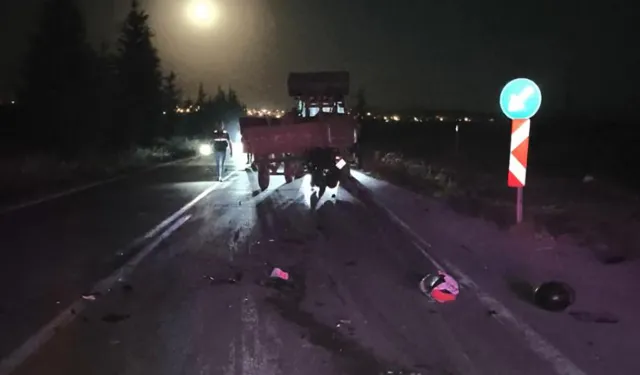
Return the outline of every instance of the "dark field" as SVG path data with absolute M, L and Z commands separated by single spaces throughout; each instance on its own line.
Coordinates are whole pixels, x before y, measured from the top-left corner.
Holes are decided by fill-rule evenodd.
M 640 141 L 640 131 L 637 126 L 563 119 L 541 119 L 533 118 L 531 127 L 528 177 L 530 182 L 534 183 L 535 176 L 571 178 L 583 178 L 587 173 L 618 181 L 630 186 L 640 187 L 640 178 L 629 171 L 628 160 L 640 160 L 640 148 L 635 147 Z M 362 141 L 380 150 L 401 152 L 409 156 L 422 157 L 432 160 L 463 160 L 465 164 L 489 173 L 501 173 L 506 180 L 510 137 L 510 122 L 504 118 L 500 118 L 493 122 L 459 122 L 397 123 L 367 122 L 363 124 Z M 459 125 L 458 140 L 458 150 L 456 154 L 456 125 Z
M 574 120 L 537 120 L 533 118 L 530 140 L 527 181 L 524 191 L 525 225 L 538 235 L 547 235 L 559 240 L 566 240 L 591 248 L 597 258 L 606 263 L 623 261 L 637 257 L 640 210 L 636 191 L 640 185 L 640 179 L 633 171 L 632 160 L 640 160 L 640 149 L 634 147 L 640 139 L 636 127 Z M 510 228 L 515 222 L 515 190 L 506 186 L 510 137 L 510 123 L 504 118 L 491 123 L 461 122 L 456 140 L 456 123 L 387 123 L 371 122 L 363 124 L 362 139 L 365 167 L 383 177 L 422 193 L 449 200 L 453 207 L 466 214 L 483 217 L 504 228 Z

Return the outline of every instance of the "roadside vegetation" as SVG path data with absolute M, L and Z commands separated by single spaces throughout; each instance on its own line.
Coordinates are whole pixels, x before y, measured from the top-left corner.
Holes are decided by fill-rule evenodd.
M 562 141 L 562 131 L 555 132 L 553 140 L 541 131 L 532 134 L 531 139 L 527 185 L 524 190 L 524 223 L 515 226 L 516 191 L 506 185 L 508 163 L 509 125 L 468 124 L 461 125 L 456 147 L 455 124 L 403 124 L 365 123 L 363 129 L 365 149 L 364 168 L 371 174 L 435 199 L 444 200 L 455 210 L 461 213 L 491 221 L 501 228 L 527 235 L 591 249 L 595 258 L 606 264 L 615 264 L 637 259 L 640 254 L 640 202 L 634 177 L 619 173 L 619 160 L 624 160 L 617 152 L 630 150 L 616 143 L 588 134 L 597 131 L 598 126 L 583 127 L 581 138 L 572 143 Z
M 15 94 L 15 99 L 0 106 L 0 165 L 3 175 L 0 181 L 0 201 L 11 203 L 40 194 L 55 192 L 61 188 L 96 179 L 102 179 L 159 163 L 196 155 L 198 139 L 210 134 L 217 125 L 237 122 L 237 118 L 244 112 L 244 106 L 232 88 L 224 90 L 220 87 L 210 96 L 201 83 L 195 99 L 183 96 L 179 76 L 173 71 L 164 72 L 153 41 L 154 35 L 148 24 L 149 16 L 137 1 L 133 1 L 129 12 L 122 23 L 120 37 L 115 41 L 106 41 L 97 47 L 88 44 L 83 16 L 72 0 L 52 0 L 44 3 L 38 28 L 31 38 L 30 47 L 25 56 Z M 65 19 L 64 27 L 60 27 L 59 19 Z

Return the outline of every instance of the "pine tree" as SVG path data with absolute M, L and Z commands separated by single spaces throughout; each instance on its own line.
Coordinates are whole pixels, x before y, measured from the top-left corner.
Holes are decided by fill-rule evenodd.
M 115 57 L 113 52 L 107 42 L 102 42 L 95 57 L 95 63 L 94 77 L 98 89 L 94 99 L 96 111 L 95 115 L 96 132 L 95 130 L 96 146 L 104 150 L 111 147 L 111 138 L 113 134 L 114 116 L 114 108 L 115 103 L 114 99 L 115 87 L 114 83 L 115 73 L 114 67 L 115 61 Z
M 224 120 L 227 125 L 229 131 L 235 134 L 239 134 L 240 131 L 239 126 L 239 119 L 245 112 L 245 106 L 239 99 L 236 91 L 229 87 L 226 97 L 226 112 L 224 118 Z
M 360 88 L 357 93 L 356 102 L 353 111 L 354 114 L 360 117 L 362 117 L 365 115 L 367 107 L 365 92 L 363 88 Z
M 94 71 L 95 56 L 86 40 L 86 30 L 83 17 L 74 0 L 50 0 L 45 3 L 37 32 L 32 38 L 29 51 L 22 70 L 23 84 L 19 93 L 19 101 L 24 104 L 23 120 L 24 137 L 28 136 L 30 141 L 39 149 L 55 152 L 64 157 L 76 157 L 87 142 L 88 136 L 93 133 L 93 102 L 96 86 Z
M 163 136 L 167 137 L 176 135 L 179 130 L 177 127 L 179 122 L 179 117 L 176 111 L 177 107 L 180 105 L 182 93 L 177 84 L 177 76 L 174 71 L 170 71 L 169 74 L 164 77 L 163 82 L 163 105 L 164 125 Z
M 218 86 L 217 92 L 213 99 L 212 103 L 213 109 L 213 118 L 218 127 L 224 125 L 226 120 L 225 116 L 227 112 L 228 104 L 227 100 L 227 96 L 221 86 Z
M 202 82 L 199 84 L 197 96 L 195 104 L 201 108 L 205 106 L 208 97 L 204 89 L 204 86 Z
M 123 25 L 121 35 L 118 41 L 118 59 L 117 64 L 118 86 L 120 129 L 120 141 L 148 145 L 161 133 L 162 104 L 163 100 L 162 89 L 162 76 L 158 54 L 152 42 L 153 34 L 148 24 L 148 14 L 140 9 L 138 0 L 132 0 L 131 9 Z

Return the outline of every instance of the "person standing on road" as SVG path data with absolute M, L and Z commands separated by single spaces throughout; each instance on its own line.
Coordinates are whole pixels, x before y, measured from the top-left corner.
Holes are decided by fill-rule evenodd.
M 214 133 L 214 138 L 213 145 L 215 156 L 217 175 L 218 181 L 222 181 L 224 170 L 225 172 L 225 164 L 227 153 L 227 149 L 229 149 L 230 157 L 233 157 L 233 153 L 232 144 L 230 140 L 229 134 L 224 130 L 216 130 Z

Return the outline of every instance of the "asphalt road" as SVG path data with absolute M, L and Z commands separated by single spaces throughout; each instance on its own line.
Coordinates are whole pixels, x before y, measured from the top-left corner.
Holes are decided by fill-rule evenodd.
M 419 278 L 435 269 L 396 225 L 351 188 L 329 191 L 313 209 L 306 178 L 286 185 L 282 176 L 273 177 L 269 191 L 259 193 L 254 174 L 239 170 L 225 182 L 213 182 L 210 168 L 198 161 L 159 169 L 87 191 L 0 216 L 0 357 L 5 357 L 93 286 L 147 246 L 151 251 L 130 276 L 113 285 L 110 292 L 85 303 L 86 309 L 75 312 L 72 322 L 60 329 L 17 369 L 14 374 L 159 374 L 282 375 L 293 374 L 488 374 L 555 374 L 549 365 L 532 354 L 525 343 L 494 318 L 472 293 L 462 292 L 456 304 L 432 305 L 416 290 Z M 129 245 L 208 188 L 214 189 L 181 216 L 183 224 L 156 246 L 150 239 Z M 275 283 L 268 277 L 274 266 L 290 272 L 290 282 Z

